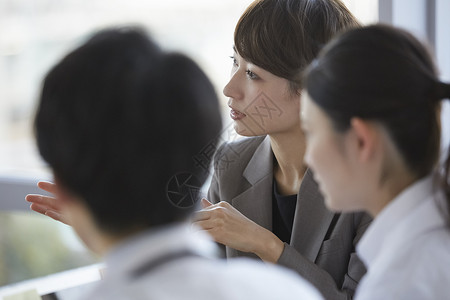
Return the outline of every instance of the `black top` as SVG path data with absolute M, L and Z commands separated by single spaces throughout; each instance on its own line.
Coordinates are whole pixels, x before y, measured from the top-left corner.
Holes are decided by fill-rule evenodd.
M 280 240 L 289 244 L 291 237 L 292 233 L 293 223 L 297 200 L 297 194 L 284 196 L 279 194 L 277 190 L 277 185 L 275 179 L 273 184 L 272 209 L 272 217 L 273 229 L 272 231 Z

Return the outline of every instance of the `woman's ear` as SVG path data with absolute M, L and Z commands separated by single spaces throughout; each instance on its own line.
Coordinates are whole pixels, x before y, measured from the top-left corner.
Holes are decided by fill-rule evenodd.
M 369 122 L 359 118 L 352 118 L 350 122 L 353 133 L 356 140 L 356 153 L 357 157 L 360 162 L 367 162 L 374 157 L 376 148 L 378 142 L 379 136 L 377 128 L 373 122 Z

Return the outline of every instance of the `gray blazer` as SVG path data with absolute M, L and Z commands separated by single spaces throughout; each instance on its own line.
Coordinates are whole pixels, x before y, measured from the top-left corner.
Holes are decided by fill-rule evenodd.
M 322 293 L 326 299 L 351 299 L 359 281 L 365 272 L 365 267 L 356 255 L 355 246 L 371 221 L 370 217 L 363 213 L 339 214 L 330 212 L 326 207 L 310 170 L 305 173 L 299 192 L 290 244 L 286 244 L 277 264 L 293 269 L 317 287 Z M 208 193 L 208 199 L 213 202 L 227 201 L 247 217 L 268 230 L 272 230 L 273 155 L 269 138 L 263 136 L 248 138 L 230 143 L 223 144 L 215 154 L 214 163 L 214 173 Z M 226 246 L 226 257 L 247 256 L 257 258 L 254 254 L 241 252 Z

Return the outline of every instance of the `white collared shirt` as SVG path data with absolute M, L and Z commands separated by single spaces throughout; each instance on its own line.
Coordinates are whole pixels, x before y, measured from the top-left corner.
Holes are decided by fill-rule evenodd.
M 450 299 L 450 231 L 437 203 L 444 199 L 442 192 L 433 192 L 433 181 L 431 175 L 417 182 L 405 190 L 383 209 L 369 227 L 357 247 L 357 253 L 369 269 L 359 285 L 356 294 L 356 300 L 381 299 L 403 299 L 408 300 L 421 299 Z
M 215 256 L 217 248 L 213 242 L 202 234 L 192 232 L 187 226 L 179 225 L 168 228 L 145 233 L 130 239 L 107 255 L 105 276 L 85 299 L 105 300 L 164 299 L 176 300 L 181 299 L 209 300 L 214 299 L 246 300 L 251 299 L 303 299 L 318 300 L 322 298 L 315 288 L 295 273 L 286 269 L 247 259 L 236 259 L 232 261 L 218 260 Z M 170 253 L 184 253 L 193 253 L 193 256 L 183 256 L 166 261 L 147 270 L 145 267 L 149 262 L 156 261 Z M 132 277 L 133 272 L 144 265 L 144 272 L 137 277 Z

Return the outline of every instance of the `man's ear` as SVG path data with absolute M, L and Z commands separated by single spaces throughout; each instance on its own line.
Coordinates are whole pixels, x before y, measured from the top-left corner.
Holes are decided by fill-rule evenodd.
M 374 155 L 378 140 L 378 133 L 374 124 L 359 118 L 352 118 L 350 122 L 353 133 L 356 140 L 356 153 L 358 160 L 362 162 L 366 162 L 375 156 Z

